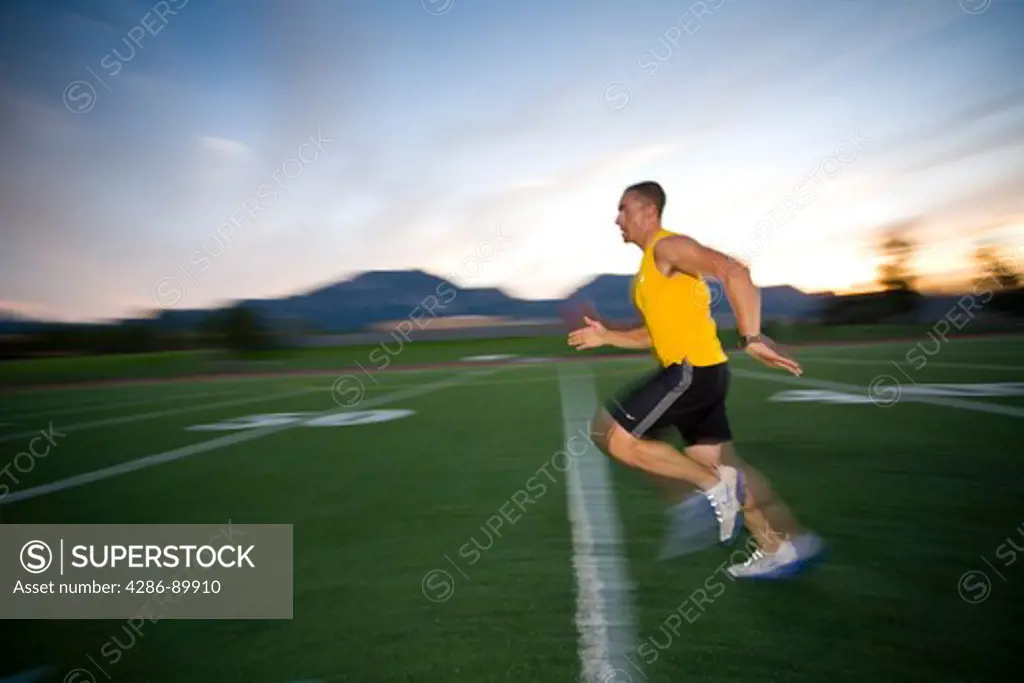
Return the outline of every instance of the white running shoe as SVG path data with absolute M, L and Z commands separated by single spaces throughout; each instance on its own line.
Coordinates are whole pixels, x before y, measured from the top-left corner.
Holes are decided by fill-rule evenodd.
M 727 466 L 721 466 L 718 470 L 721 478 L 719 483 L 704 493 L 713 509 L 720 528 L 720 540 L 724 543 L 728 543 L 734 540 L 739 529 L 737 518 L 742 511 L 743 487 L 743 477 L 741 472 L 735 468 Z
M 734 578 L 751 579 L 778 579 L 793 576 L 820 558 L 824 547 L 820 538 L 813 534 L 807 533 L 781 543 L 775 553 L 767 553 L 757 548 L 745 562 L 728 567 L 726 571 Z

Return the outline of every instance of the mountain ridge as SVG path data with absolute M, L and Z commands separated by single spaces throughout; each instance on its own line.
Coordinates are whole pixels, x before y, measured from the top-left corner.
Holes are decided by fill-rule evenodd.
M 357 272 L 345 278 L 282 297 L 240 300 L 233 304 L 247 307 L 278 324 L 304 327 L 312 331 L 339 333 L 364 330 L 373 325 L 418 316 L 481 316 L 519 320 L 558 319 L 567 301 L 590 301 L 602 316 L 618 320 L 639 320 L 630 298 L 632 275 L 599 273 L 579 286 L 564 299 L 523 299 L 508 294 L 499 287 L 463 287 L 441 276 L 419 269 L 380 269 Z M 765 321 L 773 319 L 807 320 L 815 318 L 829 293 L 808 293 L 789 285 L 761 287 L 762 317 Z M 193 330 L 216 309 L 156 309 L 152 319 L 164 331 Z M 55 323 L 30 319 L 0 309 L 0 333 L 22 333 Z M 709 279 L 713 316 L 721 322 L 732 322 L 732 315 L 721 284 Z M 136 322 L 147 318 L 123 318 L 114 323 Z

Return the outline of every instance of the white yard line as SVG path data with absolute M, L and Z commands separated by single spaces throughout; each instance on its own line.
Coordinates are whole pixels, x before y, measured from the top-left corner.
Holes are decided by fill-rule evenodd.
M 205 403 L 176 408 L 124 416 L 68 425 L 58 425 L 53 430 L 61 434 L 155 419 L 207 409 L 226 407 L 295 396 L 312 393 L 311 389 L 304 388 L 296 390 L 273 394 L 262 394 L 236 399 L 211 403 Z M 39 428 L 32 430 L 3 435 L 0 439 L 0 443 L 28 437 L 39 433 Z M 49 425 L 40 425 L 40 428 L 45 428 Z
M 597 394 L 589 364 L 567 363 L 558 367 L 566 443 L 565 448 L 574 456 L 573 444 L 581 433 L 586 436 L 584 451 L 567 470 L 568 505 L 573 537 L 573 561 L 577 583 L 577 609 L 575 619 L 580 638 L 579 652 L 583 683 L 618 683 L 634 680 L 628 669 L 635 667 L 627 655 L 635 650 L 636 638 L 631 605 L 631 584 L 622 548 L 620 522 L 611 485 L 607 458 L 600 453 L 590 439 L 590 421 L 597 407 Z
M 898 402 L 911 402 L 1014 417 L 1024 417 L 1024 408 L 949 397 L 932 396 L 907 392 L 901 396 Z M 805 376 L 799 378 L 784 373 L 780 370 L 775 373 L 759 372 L 733 368 L 732 372 L 735 376 L 770 381 L 797 386 L 831 390 L 867 396 L 870 390 L 866 387 L 846 383 L 815 379 Z M 895 375 L 890 375 L 897 380 L 902 379 Z
M 258 439 L 294 428 L 297 423 L 291 423 L 243 431 L 137 459 L 20 491 L 15 491 L 0 499 L 0 505 L 17 502 L 99 481 L 225 447 Z M 353 407 L 323 411 L 311 417 L 315 417 L 368 409 L 435 391 L 450 386 L 460 384 L 475 373 L 464 373 L 454 377 L 422 385 L 417 388 L 393 393 L 364 401 Z

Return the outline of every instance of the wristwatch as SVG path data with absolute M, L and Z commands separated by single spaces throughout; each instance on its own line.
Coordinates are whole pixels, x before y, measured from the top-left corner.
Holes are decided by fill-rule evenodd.
M 756 335 L 748 335 L 740 337 L 739 346 L 740 349 L 745 349 L 749 344 L 761 341 L 762 337 L 760 333 Z

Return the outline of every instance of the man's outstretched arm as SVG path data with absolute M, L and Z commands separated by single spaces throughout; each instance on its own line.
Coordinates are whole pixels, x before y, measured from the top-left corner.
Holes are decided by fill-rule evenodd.
M 606 334 L 607 344 L 617 347 L 627 349 L 643 349 L 651 347 L 651 339 L 648 330 L 644 325 L 639 327 L 622 330 L 606 330 Z
M 645 349 L 651 346 L 650 336 L 645 326 L 622 330 L 610 330 L 601 322 L 588 316 L 583 316 L 584 326 L 573 331 L 569 334 L 568 343 L 578 350 L 588 349 L 608 345 L 626 349 Z

